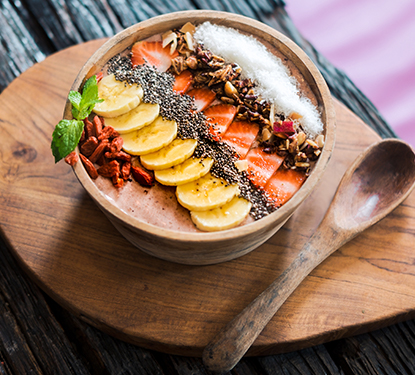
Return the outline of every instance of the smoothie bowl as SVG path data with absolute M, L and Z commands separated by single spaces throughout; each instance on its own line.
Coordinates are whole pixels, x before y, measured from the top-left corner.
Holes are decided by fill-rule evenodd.
M 79 181 L 119 232 L 136 247 L 149 254 L 168 261 L 194 265 L 214 264 L 237 258 L 255 249 L 277 232 L 316 187 L 324 172 L 332 152 L 335 132 L 335 115 L 329 91 L 320 73 L 301 49 L 277 31 L 259 22 L 240 16 L 216 11 L 186 11 L 156 17 L 133 26 L 112 37 L 87 61 L 74 82 L 72 90 L 83 94 L 95 84 L 100 99 L 88 117 L 83 120 L 84 128 L 77 149 L 65 159 L 72 165 Z M 67 101 L 63 118 L 73 120 L 76 99 Z

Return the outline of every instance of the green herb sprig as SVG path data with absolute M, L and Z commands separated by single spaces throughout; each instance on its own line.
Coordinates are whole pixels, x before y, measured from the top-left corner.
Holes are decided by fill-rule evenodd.
M 96 76 L 94 75 L 86 81 L 82 91 L 82 95 L 76 91 L 70 91 L 68 98 L 72 105 L 72 114 L 74 118 L 73 120 L 62 119 L 57 125 L 52 135 L 51 149 L 56 163 L 74 151 L 80 140 L 83 130 L 84 124 L 82 120 L 89 116 L 93 109 L 96 103 L 100 103 L 104 100 L 98 98 L 98 89 Z

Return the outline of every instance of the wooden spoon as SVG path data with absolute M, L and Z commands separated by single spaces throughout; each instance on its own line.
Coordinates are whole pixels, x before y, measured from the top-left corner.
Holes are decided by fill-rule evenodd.
M 229 371 L 235 366 L 280 307 L 310 272 L 331 254 L 362 231 L 375 224 L 398 206 L 408 196 L 415 186 L 415 154 L 409 145 L 397 139 L 386 139 L 372 145 L 359 156 L 343 177 L 328 211 L 314 234 L 289 267 L 264 291 L 223 329 L 208 345 L 203 352 L 203 362 L 209 370 L 221 373 Z

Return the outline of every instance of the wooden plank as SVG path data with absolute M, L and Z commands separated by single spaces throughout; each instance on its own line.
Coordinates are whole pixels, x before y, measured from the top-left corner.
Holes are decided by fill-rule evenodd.
M 1 252 L 0 253 L 0 350 L 7 357 L 7 362 L 16 374 L 24 374 L 30 369 L 36 373 L 52 373 L 59 368 L 61 374 L 84 374 L 89 373 L 79 355 L 73 348 L 59 324 L 51 313 L 41 292 L 35 285 L 28 280 L 26 276 L 21 275 L 20 270 L 15 261 L 6 250 L 4 242 L 0 239 Z M 53 337 L 53 344 L 49 341 Z
M 0 293 L 0 328 L 0 352 L 7 356 L 7 363 L 11 364 L 15 373 L 23 373 L 29 369 L 37 373 L 41 373 L 41 370 L 32 351 L 29 346 L 23 333 L 20 329 L 8 302 L 4 300 L 2 295 Z M 3 366 L 4 362 L 1 363 Z
M 305 373 L 314 375 L 327 374 L 331 375 L 343 373 L 333 361 L 324 346 L 320 345 L 315 347 L 301 350 L 302 351 L 282 355 L 259 357 L 258 360 L 262 367 L 262 369 L 266 375 L 277 375 L 283 373 L 293 374 L 297 373 Z

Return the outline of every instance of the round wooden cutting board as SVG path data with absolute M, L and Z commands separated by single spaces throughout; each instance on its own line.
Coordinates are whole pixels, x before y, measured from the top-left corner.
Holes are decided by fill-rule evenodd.
M 210 339 L 285 269 L 317 226 L 329 204 L 342 174 L 363 149 L 378 140 L 378 136 L 336 100 L 337 133 L 335 150 L 327 171 L 317 189 L 278 233 L 258 249 L 234 261 L 210 266 L 186 266 L 159 260 L 143 253 L 128 243 L 114 228 L 81 187 L 69 166 L 62 162 L 55 165 L 50 148 L 51 136 L 55 125 L 61 118 L 67 95 L 73 80 L 85 61 L 104 41 L 98 40 L 73 47 L 53 55 L 30 69 L 13 82 L 0 96 L 0 225 L 2 234 L 22 266 L 37 284 L 59 303 L 94 326 L 121 339 L 149 348 L 174 354 L 199 356 Z M 413 194 L 388 217 L 344 246 L 312 272 L 283 306 L 256 341 L 248 354 L 255 355 L 290 351 L 373 329 L 406 319 L 415 317 L 415 262 L 413 248 L 415 241 L 415 195 Z

